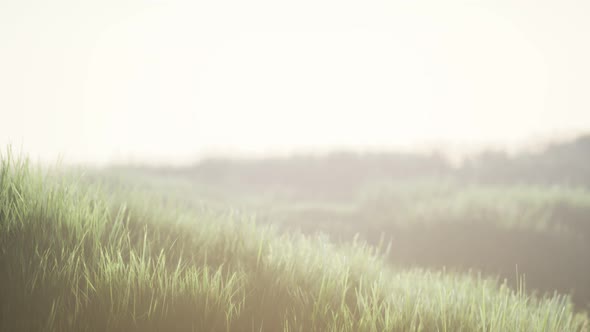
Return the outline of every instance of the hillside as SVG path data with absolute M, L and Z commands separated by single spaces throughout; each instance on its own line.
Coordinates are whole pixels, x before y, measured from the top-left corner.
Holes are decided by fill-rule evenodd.
M 169 331 L 484 331 L 587 331 L 588 317 L 575 313 L 567 297 L 558 295 L 548 298 L 527 295 L 523 288 L 513 290 L 493 280 L 466 274 L 393 269 L 384 262 L 379 250 L 358 241 L 336 245 L 319 236 L 278 233 L 270 227 L 253 223 L 249 217 L 236 212 L 201 209 L 173 210 L 174 203 L 156 196 L 142 196 L 122 191 L 107 195 L 98 188 L 67 177 L 59 177 L 34 169 L 25 160 L 2 157 L 0 180 L 0 329 L 7 331 Z

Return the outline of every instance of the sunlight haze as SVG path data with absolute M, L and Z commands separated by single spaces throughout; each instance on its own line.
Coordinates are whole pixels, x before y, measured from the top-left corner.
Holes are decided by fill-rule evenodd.
M 332 149 L 398 149 L 429 148 L 465 151 L 480 147 L 511 147 L 590 130 L 590 42 L 590 4 L 585 1 L 293 1 L 113 1 L 87 2 L 58 0 L 54 1 L 0 1 L 0 145 L 11 144 L 40 159 L 90 163 L 125 162 L 184 163 L 209 155 L 258 155 L 321 151 Z

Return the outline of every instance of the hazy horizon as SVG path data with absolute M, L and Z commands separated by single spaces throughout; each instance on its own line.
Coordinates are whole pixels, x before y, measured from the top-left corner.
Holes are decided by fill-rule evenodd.
M 590 3 L 575 1 L 544 1 L 530 2 L 488 1 L 349 2 L 327 0 L 280 3 L 268 1 L 241 2 L 127 1 L 88 3 L 62 0 L 49 3 L 38 1 L 0 2 L 0 146 L 13 145 L 36 159 L 51 161 L 61 156 L 66 163 L 151 162 L 161 164 L 188 163 L 207 156 L 258 156 L 338 150 L 440 150 L 453 156 L 490 147 L 514 150 L 590 132 L 590 45 L 585 41 L 590 31 Z

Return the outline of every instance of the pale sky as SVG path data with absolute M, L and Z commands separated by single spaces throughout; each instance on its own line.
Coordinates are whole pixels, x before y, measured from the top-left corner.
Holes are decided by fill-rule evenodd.
M 180 163 L 213 154 L 278 154 L 335 149 L 406 149 L 424 146 L 459 150 L 491 145 L 509 147 L 530 143 L 536 139 L 590 131 L 590 1 L 474 1 L 366 1 L 321 0 L 273 1 L 160 1 L 0 0 L 0 148 L 12 143 L 34 158 L 53 160 L 60 156 L 67 162 L 102 163 L 117 161 Z

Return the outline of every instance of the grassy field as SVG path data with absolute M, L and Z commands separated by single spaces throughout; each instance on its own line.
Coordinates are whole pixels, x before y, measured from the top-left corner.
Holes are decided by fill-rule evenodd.
M 242 175 L 239 168 L 215 181 L 204 181 L 177 170 L 168 173 L 125 169 L 100 173 L 98 178 L 110 184 L 111 190 L 125 186 L 143 195 L 165 192 L 169 200 L 186 208 L 204 205 L 222 210 L 228 206 L 257 216 L 257 222 L 274 225 L 282 232 L 298 231 L 307 234 L 324 234 L 333 242 L 348 243 L 356 236 L 374 246 L 386 242 L 391 244 L 391 249 L 385 260 L 398 267 L 421 267 L 437 271 L 444 268 L 464 272 L 475 270 L 488 277 L 499 277 L 515 290 L 518 283 L 517 273 L 525 275 L 529 291 L 551 294 L 555 292 L 571 294 L 577 307 L 584 310 L 590 307 L 590 188 L 560 184 L 491 183 L 471 182 L 455 177 L 415 177 L 401 180 L 382 178 L 380 182 L 361 183 L 349 187 L 345 195 L 338 192 L 331 194 L 329 187 L 322 194 L 317 186 L 301 186 L 298 179 L 281 179 L 282 183 L 269 183 L 250 186 L 250 174 Z
M 32 168 L 25 160 L 3 155 L 0 174 L 0 329 L 4 331 L 171 331 L 537 331 L 587 331 L 589 322 L 585 314 L 577 313 L 567 295 L 537 296 L 526 291 L 522 279 L 515 290 L 502 282 L 475 274 L 398 268 L 389 264 L 385 258 L 392 247 L 367 245 L 361 240 L 331 241 L 325 236 L 279 231 L 276 226 L 256 222 L 249 213 L 230 208 L 208 207 L 206 203 L 186 204 L 173 196 L 159 195 L 157 190 L 142 192 L 98 187 L 76 177 L 60 176 Z

